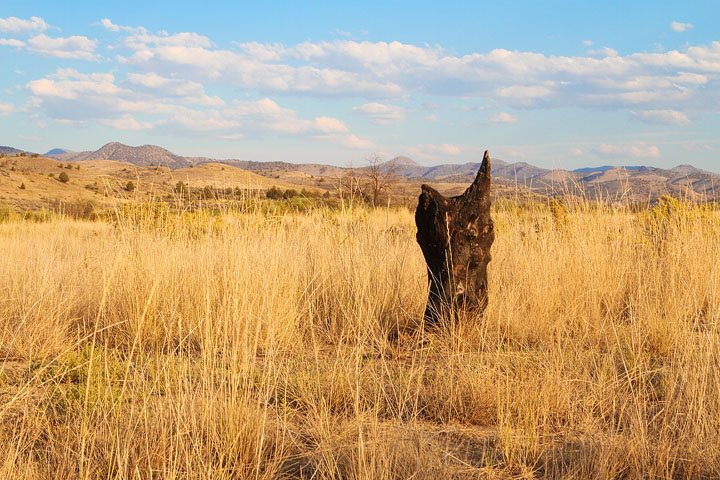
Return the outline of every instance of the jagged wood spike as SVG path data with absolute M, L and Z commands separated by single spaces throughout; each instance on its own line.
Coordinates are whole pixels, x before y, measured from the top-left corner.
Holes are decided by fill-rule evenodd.
M 490 212 L 490 159 L 486 150 L 482 163 L 474 181 L 461 196 L 447 198 L 428 185 L 423 185 L 415 215 L 418 231 L 416 237 L 426 260 L 430 289 L 424 317 L 426 323 L 436 324 L 443 318 L 453 317 L 461 310 L 482 314 L 487 306 L 487 265 L 491 259 L 490 248 L 494 240 L 494 230 Z

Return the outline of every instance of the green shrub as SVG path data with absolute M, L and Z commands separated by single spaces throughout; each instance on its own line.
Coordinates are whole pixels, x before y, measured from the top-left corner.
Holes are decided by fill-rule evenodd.
M 58 175 L 58 180 L 63 183 L 65 183 L 69 182 L 69 177 L 66 172 L 61 172 L 59 176 Z
M 271 199 L 279 199 L 283 198 L 283 190 L 278 188 L 274 186 L 273 186 L 265 192 L 265 194 L 266 198 Z
M 136 187 L 134 183 L 132 181 L 128 181 L 126 185 L 125 186 L 125 190 L 129 192 L 130 192 L 134 191 Z

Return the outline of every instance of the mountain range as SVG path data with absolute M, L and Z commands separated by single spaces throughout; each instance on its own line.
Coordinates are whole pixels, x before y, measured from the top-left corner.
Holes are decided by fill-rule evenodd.
M 688 165 L 682 165 L 669 169 L 646 166 L 615 167 L 611 166 L 587 167 L 574 170 L 546 169 L 523 162 L 509 163 L 499 159 L 491 159 L 494 181 L 501 184 L 520 187 L 534 192 L 552 195 L 574 193 L 586 195 L 629 199 L 641 201 L 656 198 L 662 195 L 693 195 L 700 199 L 718 199 L 714 185 L 720 185 L 720 176 Z M 125 162 L 140 166 L 162 165 L 174 170 L 207 163 L 221 163 L 256 172 L 293 172 L 313 176 L 336 176 L 348 172 L 348 168 L 317 164 L 299 164 L 288 162 L 262 162 L 233 159 L 220 160 L 204 157 L 183 157 L 158 146 L 148 145 L 133 147 L 112 141 L 95 151 L 73 152 L 62 149 L 52 149 L 47 155 L 60 161 L 71 162 L 94 160 L 111 160 Z M 471 182 L 479 167 L 480 163 L 450 164 L 423 166 L 405 156 L 398 156 L 383 165 L 384 168 L 393 168 L 395 174 L 410 181 L 465 183 Z M 20 152 L 10 147 L 0 147 L 1 152 L 3 148 Z M 364 166 L 353 170 L 362 171 Z

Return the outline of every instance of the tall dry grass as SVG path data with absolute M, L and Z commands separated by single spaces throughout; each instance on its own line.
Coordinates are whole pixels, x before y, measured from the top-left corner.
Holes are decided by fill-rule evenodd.
M 307 214 L 230 213 L 216 217 L 205 213 L 175 215 L 161 209 L 126 207 L 112 223 L 57 220 L 47 223 L 11 221 L 0 225 L 0 473 L 3 478 L 578 478 L 710 478 L 720 476 L 720 349 L 718 300 L 720 217 L 709 209 L 668 201 L 651 211 L 634 213 L 586 204 L 496 208 L 497 237 L 490 266 L 490 305 L 485 317 L 426 333 L 419 325 L 426 294 L 425 266 L 415 241 L 412 214 L 405 210 L 317 210 Z

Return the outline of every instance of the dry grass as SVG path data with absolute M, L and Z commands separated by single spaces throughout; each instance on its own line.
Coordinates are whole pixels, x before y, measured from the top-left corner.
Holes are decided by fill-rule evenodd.
M 124 215 L 114 224 L 61 220 L 45 223 L 10 221 L 0 227 L 0 478 L 578 478 L 712 478 L 720 476 L 720 350 L 718 297 L 720 220 L 714 212 L 669 201 L 653 211 L 636 214 L 581 205 L 547 208 L 497 208 L 494 214 L 498 231 L 490 269 L 491 302 L 486 317 L 427 333 L 418 327 L 426 293 L 425 272 L 410 211 L 362 210 L 273 215 L 257 213 L 142 217 Z

